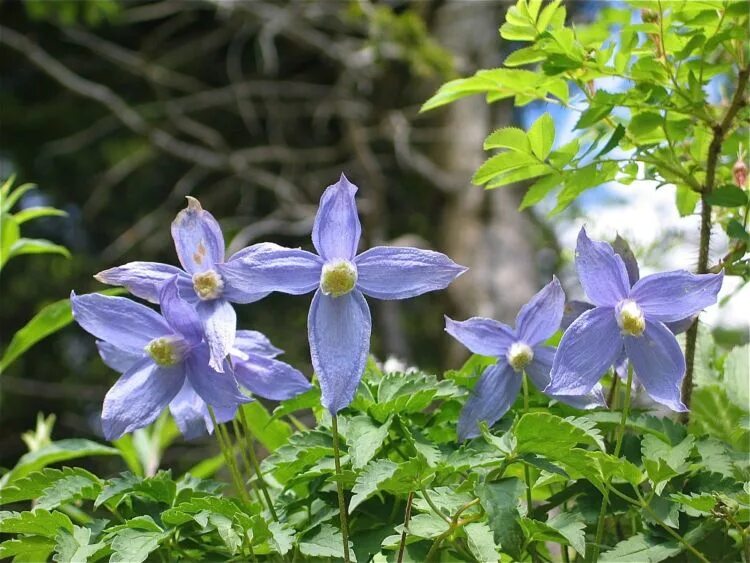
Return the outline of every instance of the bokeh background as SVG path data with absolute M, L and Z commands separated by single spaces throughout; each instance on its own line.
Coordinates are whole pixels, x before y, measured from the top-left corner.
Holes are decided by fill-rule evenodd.
M 392 357 L 434 372 L 457 366 L 467 354 L 443 334 L 443 314 L 462 318 L 480 314 L 511 322 L 519 306 L 556 272 L 572 296 L 581 294 L 569 265 L 576 232 L 585 221 L 595 236 L 612 239 L 617 231 L 631 240 L 646 269 L 695 266 L 698 220 L 676 215 L 673 190 L 638 184 L 595 189 L 562 215 L 549 220 L 545 204 L 519 213 L 519 188 L 485 191 L 470 184 L 471 175 L 485 158 L 481 143 L 491 130 L 511 124 L 526 125 L 545 110 L 554 113 L 560 145 L 573 125 L 564 111 L 540 105 L 517 108 L 473 98 L 421 115 L 419 106 L 446 80 L 498 65 L 513 45 L 501 41 L 497 30 L 509 2 L 473 0 L 298 0 L 26 1 L 1 0 L 0 5 L 0 178 L 15 173 L 19 182 L 35 182 L 40 188 L 24 196 L 20 206 L 53 205 L 69 213 L 24 225 L 24 235 L 50 239 L 69 248 L 73 257 L 23 256 L 8 263 L 0 280 L 1 347 L 44 305 L 69 295 L 104 289 L 91 276 L 98 271 L 138 259 L 177 263 L 168 226 L 191 194 L 220 220 L 231 252 L 261 240 L 308 248 L 314 211 L 322 191 L 343 172 L 358 186 L 364 245 L 406 244 L 443 251 L 471 270 L 447 291 L 403 302 L 372 302 L 374 328 L 372 351 L 381 360 Z M 74 325 L 36 345 L 0 376 L 0 466 L 11 466 L 25 450 L 19 434 L 33 426 L 37 411 L 57 414 L 55 437 L 97 437 L 100 401 L 116 376 L 99 361 L 92 338 Z M 237 308 L 240 327 L 262 330 L 287 353 L 284 359 L 311 375 L 305 328 L 309 296 L 273 295 L 261 302 Z M 706 323 L 746 339 L 747 290 L 730 283 L 725 293 L 735 297 L 706 315 Z M 169 450 L 165 465 L 189 466 L 202 456 L 209 442 L 201 440 Z M 568 2 L 568 14 L 575 22 L 596 18 L 599 2 Z M 711 252 L 721 256 L 724 242 L 718 232 Z

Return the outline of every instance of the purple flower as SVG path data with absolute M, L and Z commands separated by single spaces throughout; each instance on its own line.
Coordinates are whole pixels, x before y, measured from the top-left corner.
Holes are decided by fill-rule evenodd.
M 162 315 L 145 306 L 125 298 L 105 296 L 100 294 L 71 295 L 73 315 L 80 326 L 103 342 L 104 355 L 108 357 L 107 363 L 124 372 L 105 397 L 102 412 L 102 424 L 105 437 L 111 441 L 127 433 L 150 424 L 176 397 L 194 394 L 217 409 L 233 408 L 250 399 L 241 393 L 230 365 L 225 361 L 224 369 L 230 373 L 220 373 L 208 366 L 209 350 L 204 340 L 200 320 L 191 305 L 178 296 L 177 281 L 174 277 L 163 286 L 159 296 Z
M 241 289 L 224 279 L 219 272 L 219 266 L 224 264 L 225 247 L 224 240 L 219 224 L 211 214 L 203 209 L 197 199 L 187 196 L 188 206 L 178 214 L 172 224 L 171 230 L 179 260 L 184 270 L 165 264 L 150 262 L 133 262 L 101 272 L 95 276 L 97 280 L 107 284 L 125 287 L 134 295 L 158 304 L 161 287 L 167 281 L 176 275 L 180 295 L 194 306 L 201 321 L 210 353 L 210 366 L 221 373 L 223 369 L 224 360 L 233 344 L 236 331 L 236 315 L 231 303 L 250 303 L 265 297 L 269 292 Z M 227 264 L 231 263 L 241 253 L 237 253 L 228 259 Z
M 578 395 L 587 393 L 624 351 L 639 381 L 652 399 L 676 411 L 687 410 L 680 398 L 680 384 L 685 372 L 685 359 L 674 335 L 665 324 L 686 319 L 715 302 L 723 280 L 723 274 L 695 275 L 683 270 L 651 275 L 638 280 L 631 286 L 625 262 L 608 243 L 590 240 L 581 228 L 576 249 L 576 266 L 584 291 L 594 306 L 575 320 L 564 333 L 554 359 L 548 392 Z
M 313 243 L 318 254 L 271 244 L 255 245 L 239 252 L 232 261 L 217 268 L 226 283 L 243 291 L 265 292 L 274 291 L 297 295 L 315 291 L 308 318 L 308 328 L 312 362 L 320 381 L 323 405 L 333 414 L 344 408 L 352 401 L 364 370 L 369 348 L 371 328 L 370 310 L 362 294 L 381 299 L 402 299 L 444 288 L 466 269 L 440 253 L 412 248 L 376 247 L 357 255 L 361 229 L 355 202 L 356 187 L 342 174 L 340 180 L 327 188 L 322 197 L 312 232 Z
M 639 267 L 634 254 L 626 240 L 617 235 L 612 245 L 613 252 L 622 258 L 628 275 L 629 284 L 631 288 L 640 278 Z M 584 301 L 574 300 L 566 302 L 561 327 L 564 331 L 583 313 L 596 307 L 592 304 Z M 679 334 L 686 331 L 694 322 L 698 315 L 691 315 L 686 318 L 677 321 L 664 323 L 673 334 Z M 614 365 L 614 372 L 623 380 L 627 380 L 628 364 L 624 348 Z
M 234 348 L 230 352 L 229 356 L 236 378 L 240 384 L 255 395 L 272 400 L 286 400 L 313 388 L 306 378 L 297 370 L 285 363 L 275 359 L 282 351 L 271 344 L 267 337 L 258 331 L 242 330 L 237 332 Z M 169 404 L 170 410 L 182 434 L 189 439 L 202 435 L 206 432 L 213 433 L 213 424 L 205 402 L 197 393 L 187 379 L 180 391 Z M 107 342 L 97 341 L 99 352 L 105 364 L 123 374 L 139 359 L 139 355 L 119 349 Z M 228 422 L 234 418 L 237 406 L 229 407 L 214 407 L 215 415 L 219 423 Z
M 565 296 L 559 281 L 554 279 L 536 294 L 517 314 L 515 329 L 497 321 L 478 317 L 459 322 L 446 317 L 446 331 L 474 353 L 498 358 L 497 362 L 485 369 L 461 413 L 458 424 L 458 437 L 462 440 L 479 436 L 478 422 L 484 421 L 491 426 L 507 412 L 515 401 L 522 384 L 522 375 L 524 371 L 538 389 L 545 390 L 550 380 L 550 371 L 555 352 L 554 348 L 542 344 L 559 329 L 563 311 Z M 587 395 L 571 397 L 559 394 L 550 395 L 554 398 L 577 408 L 592 408 L 605 405 L 600 385 Z

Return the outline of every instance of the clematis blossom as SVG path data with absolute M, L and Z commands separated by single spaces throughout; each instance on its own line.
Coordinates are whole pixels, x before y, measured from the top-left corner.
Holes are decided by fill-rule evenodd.
M 303 374 L 291 366 L 275 358 L 283 352 L 271 344 L 267 337 L 260 332 L 248 330 L 242 330 L 237 332 L 234 348 L 230 350 L 229 359 L 238 382 L 255 396 L 278 401 L 292 398 L 313 388 Z M 169 408 L 181 433 L 188 439 L 198 437 L 206 432 L 213 433 L 213 423 L 206 404 L 187 379 L 182 388 L 169 404 Z M 105 364 L 123 374 L 138 361 L 139 355 L 117 348 L 108 342 L 97 341 L 98 352 Z M 224 423 L 233 419 L 236 413 L 237 406 L 213 408 L 217 422 Z
M 274 291 L 298 295 L 315 291 L 308 317 L 308 332 L 312 363 L 320 381 L 323 405 L 333 414 L 348 406 L 353 399 L 364 370 L 369 348 L 371 329 L 371 315 L 364 295 L 380 299 L 402 299 L 445 288 L 458 276 L 466 270 L 441 253 L 413 248 L 379 246 L 357 255 L 361 231 L 355 200 L 356 187 L 342 174 L 340 180 L 326 189 L 321 199 L 312 232 L 312 240 L 317 253 L 270 244 L 255 245 L 240 252 L 236 259 L 217 267 L 225 282 L 241 291 L 267 292 Z
M 516 328 L 492 319 L 477 317 L 460 322 L 446 317 L 446 332 L 455 338 L 475 354 L 496 357 L 498 361 L 485 369 L 461 412 L 458 424 L 458 436 L 460 441 L 479 436 L 478 424 L 483 421 L 491 426 L 505 414 L 514 403 L 522 385 L 522 377 L 524 372 L 538 389 L 544 390 L 549 383 L 555 349 L 544 344 L 560 327 L 565 301 L 565 296 L 558 279 L 554 279 L 521 308 L 516 318 Z M 577 408 L 588 409 L 606 405 L 600 385 L 596 385 L 586 396 L 567 396 L 563 394 L 548 394 L 553 398 Z
M 176 404 L 193 394 L 219 411 L 223 409 L 234 409 L 237 405 L 252 400 L 241 392 L 230 365 L 225 359 L 224 373 L 219 373 L 208 365 L 209 349 L 204 339 L 200 320 L 191 305 L 178 296 L 177 279 L 173 278 L 162 286 L 159 296 L 162 314 L 126 298 L 106 296 L 100 294 L 70 295 L 74 318 L 82 328 L 101 341 L 100 348 L 109 359 L 107 363 L 117 366 L 123 374 L 105 396 L 102 412 L 102 424 L 105 438 L 113 440 L 153 422 L 165 408 L 178 398 Z M 178 411 L 175 416 L 179 421 L 180 415 Z
M 696 314 L 715 302 L 723 280 L 723 273 L 697 275 L 681 270 L 651 275 L 637 280 L 632 286 L 625 263 L 607 242 L 591 241 L 582 227 L 579 234 L 576 251 L 576 266 L 583 289 L 595 307 L 580 315 L 564 333 L 554 359 L 548 392 L 575 395 L 585 394 L 596 384 L 604 372 L 624 354 L 632 366 L 639 382 L 653 400 L 675 411 L 686 411 L 680 396 L 680 386 L 685 373 L 685 358 L 676 338 L 665 323 L 681 321 Z
M 179 212 L 172 224 L 171 231 L 179 261 L 183 269 L 163 263 L 136 261 L 100 272 L 95 278 L 105 284 L 125 287 L 131 294 L 157 304 L 161 288 L 166 281 L 176 276 L 180 295 L 194 306 L 201 321 L 210 353 L 210 365 L 219 372 L 223 371 L 224 360 L 233 345 L 236 333 L 236 314 L 231 303 L 246 304 L 264 298 L 269 292 L 259 292 L 252 289 L 241 289 L 221 277 L 218 268 L 224 263 L 225 243 L 221 229 L 215 218 L 207 211 L 203 210 L 197 199 L 189 196 L 187 208 Z M 231 263 L 240 253 L 229 257 L 226 263 Z

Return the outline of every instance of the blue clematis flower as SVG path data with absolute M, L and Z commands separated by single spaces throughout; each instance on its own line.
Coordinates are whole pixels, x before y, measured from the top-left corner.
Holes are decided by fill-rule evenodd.
M 612 244 L 613 251 L 622 259 L 626 269 L 629 283 L 631 288 L 640 278 L 640 270 L 634 254 L 626 240 L 617 235 Z M 566 302 L 561 327 L 564 331 L 583 313 L 595 307 L 592 303 L 578 300 Z M 691 315 L 683 319 L 663 324 L 674 334 L 679 334 L 688 330 L 698 315 Z M 614 365 L 614 372 L 623 380 L 627 380 L 628 364 L 624 348 Z
M 576 266 L 583 289 L 595 307 L 585 312 L 572 323 L 563 335 L 554 359 L 548 392 L 576 395 L 587 393 L 597 382 L 605 371 L 620 358 L 623 350 L 633 367 L 637 378 L 651 398 L 675 411 L 686 411 L 680 396 L 680 385 L 685 373 L 685 358 L 674 335 L 664 323 L 685 320 L 715 302 L 723 280 L 723 273 L 696 275 L 683 270 L 650 275 L 640 279 L 631 286 L 625 263 L 608 243 L 589 240 L 584 228 L 580 230 L 576 251 Z
M 515 401 L 522 384 L 522 375 L 524 371 L 537 388 L 544 391 L 550 380 L 550 373 L 555 349 L 542 344 L 558 330 L 563 314 L 565 296 L 558 279 L 554 279 L 521 308 L 517 316 L 515 329 L 495 320 L 478 317 L 459 322 L 446 317 L 446 331 L 474 353 L 497 358 L 497 362 L 485 369 L 461 413 L 458 424 L 458 436 L 460 440 L 477 437 L 479 433 L 478 423 L 483 421 L 491 426 L 507 412 Z M 560 401 L 583 410 L 605 405 L 601 386 L 596 386 L 588 395 L 574 397 L 557 394 L 551 396 Z
M 171 231 L 179 260 L 184 270 L 174 266 L 160 263 L 136 261 L 100 272 L 94 277 L 103 283 L 125 287 L 134 295 L 155 303 L 159 303 L 159 292 L 166 281 L 176 276 L 181 296 L 194 305 L 203 326 L 206 340 L 210 350 L 210 365 L 219 372 L 223 371 L 224 360 L 234 342 L 236 331 L 236 314 L 231 303 L 246 304 L 262 299 L 269 292 L 259 292 L 252 289 L 241 289 L 223 279 L 218 270 L 219 265 L 224 264 L 225 246 L 223 235 L 218 222 L 208 211 L 203 210 L 198 200 L 187 196 L 188 206 L 178 214 L 172 224 Z M 240 255 L 241 251 L 227 259 L 229 264 Z
M 291 366 L 275 359 L 282 351 L 271 344 L 267 337 L 260 332 L 248 330 L 237 331 L 234 348 L 230 351 L 229 358 L 237 380 L 241 386 L 251 391 L 253 395 L 273 400 L 287 400 L 313 388 L 303 374 Z M 182 434 L 189 439 L 197 437 L 207 432 L 213 433 L 213 423 L 206 404 L 187 379 L 182 388 L 169 404 L 169 408 Z M 97 340 L 97 347 L 104 363 L 120 373 L 124 373 L 139 360 L 139 355 L 118 348 L 107 342 Z M 213 408 L 217 422 L 224 423 L 233 419 L 236 413 L 237 406 Z
M 175 398 L 188 396 L 192 393 L 218 410 L 235 408 L 238 404 L 250 401 L 240 390 L 230 365 L 225 361 L 224 370 L 230 373 L 220 373 L 208 366 L 209 350 L 203 336 L 201 322 L 191 305 L 179 297 L 176 278 L 174 278 L 163 285 L 159 297 L 162 315 L 145 306 L 125 298 L 105 296 L 100 294 L 71 295 L 73 315 L 80 326 L 100 340 L 111 365 L 116 365 L 123 374 L 105 396 L 102 413 L 102 424 L 105 437 L 111 441 L 127 433 L 150 424 Z
M 440 253 L 412 248 L 390 247 L 376 247 L 357 255 L 361 229 L 355 202 L 356 188 L 343 174 L 338 182 L 328 187 L 322 196 L 312 231 L 313 244 L 318 254 L 298 249 L 291 249 L 272 244 L 255 245 L 239 252 L 237 258 L 217 268 L 226 283 L 242 291 L 266 292 L 275 291 L 291 294 L 303 294 L 315 291 L 308 317 L 308 329 L 312 363 L 320 381 L 323 405 L 333 414 L 349 405 L 353 398 L 364 370 L 370 344 L 371 318 L 365 295 L 381 299 L 402 299 L 445 288 L 466 269 Z

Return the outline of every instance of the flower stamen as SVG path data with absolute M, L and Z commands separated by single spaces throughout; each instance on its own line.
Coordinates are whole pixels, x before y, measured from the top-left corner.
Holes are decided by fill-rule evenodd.
M 208 270 L 204 272 L 197 273 L 192 276 L 193 286 L 196 293 L 201 300 L 212 300 L 221 296 L 224 288 L 224 282 L 220 275 L 215 270 Z
M 145 346 L 145 350 L 150 356 L 156 364 L 162 367 L 171 367 L 181 362 L 184 358 L 186 348 L 184 342 L 179 337 L 167 336 L 153 339 Z
M 616 315 L 616 319 L 622 333 L 628 335 L 638 337 L 642 335 L 646 328 L 645 317 L 643 312 L 636 302 L 631 300 L 625 300 L 618 305 Z
M 320 286 L 323 293 L 334 297 L 338 297 L 346 294 L 353 290 L 356 284 L 358 277 L 356 266 L 352 263 L 345 260 L 325 264 L 322 269 L 320 281 Z
M 521 342 L 514 342 L 508 350 L 507 355 L 508 362 L 516 372 L 520 372 L 532 361 L 534 356 L 533 349 L 525 343 Z

